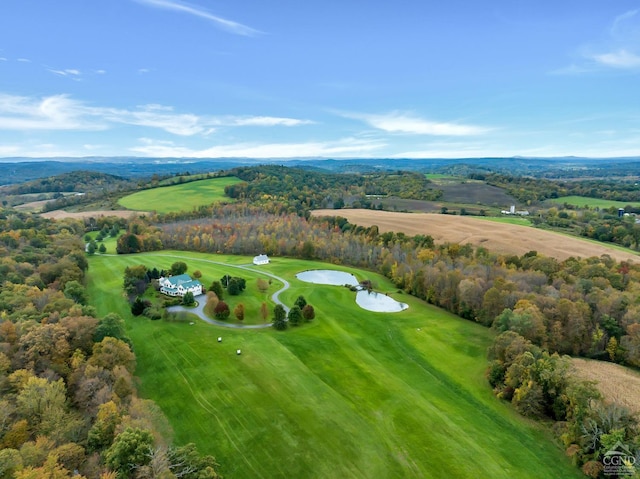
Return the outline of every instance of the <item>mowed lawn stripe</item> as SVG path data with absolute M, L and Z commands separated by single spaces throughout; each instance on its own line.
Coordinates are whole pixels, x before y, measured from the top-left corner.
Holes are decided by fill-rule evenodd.
M 492 331 L 448 314 L 407 295 L 401 294 L 383 277 L 364 271 L 313 262 L 276 258 L 263 269 L 289 280 L 291 288 L 280 296 L 289 306 L 301 293 L 316 310 L 316 321 L 284 332 L 272 330 L 233 330 L 210 325 L 194 318 L 194 323 L 155 321 L 131 317 L 122 290 L 122 272 L 128 264 L 171 264 L 168 255 L 185 257 L 190 271 L 200 269 L 206 277 L 219 269 L 206 261 L 246 264 L 251 258 L 179 252 L 90 258 L 89 294 L 101 315 L 114 310 L 124 316 L 137 353 L 140 395 L 154 399 L 172 422 L 177 443 L 195 442 L 202 451 L 215 455 L 226 478 L 289 478 L 494 477 L 498 478 L 581 477 L 545 431 L 517 415 L 509 406 L 494 398 L 484 376 L 487 349 L 492 337 Z M 362 310 L 355 302 L 355 294 L 344 287 L 315 285 L 296 280 L 296 272 L 317 268 L 353 271 L 359 279 L 372 278 L 379 289 L 410 305 L 401 313 L 373 313 Z

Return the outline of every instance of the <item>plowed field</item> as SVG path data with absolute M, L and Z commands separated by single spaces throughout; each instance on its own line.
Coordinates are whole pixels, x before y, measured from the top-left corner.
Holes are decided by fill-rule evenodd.
M 563 260 L 571 256 L 583 258 L 607 254 L 618 261 L 640 261 L 640 257 L 636 254 L 578 238 L 530 227 L 501 223 L 465 216 L 419 213 L 401 213 L 363 209 L 349 209 L 333 210 L 326 209 L 313 211 L 313 216 L 341 216 L 347 218 L 350 223 L 367 227 L 376 224 L 381 232 L 394 231 L 411 235 L 422 234 L 431 235 L 437 243 L 469 243 L 475 246 L 482 246 L 493 252 L 520 255 L 532 250 L 547 256 Z

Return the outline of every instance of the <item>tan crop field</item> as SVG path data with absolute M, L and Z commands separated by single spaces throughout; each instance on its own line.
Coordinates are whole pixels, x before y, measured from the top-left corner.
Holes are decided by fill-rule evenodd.
M 121 218 L 139 217 L 148 213 L 142 211 L 120 210 L 99 210 L 79 212 L 69 212 L 62 210 L 56 210 L 40 214 L 45 218 L 54 219 L 72 218 L 77 219 L 93 218 L 105 216 L 113 216 Z
M 607 401 L 612 401 L 627 407 L 633 412 L 640 413 L 640 373 L 620 365 L 601 361 L 573 358 L 572 361 L 575 372 L 580 378 L 591 381 L 595 381 L 598 389 Z
M 312 216 L 341 216 L 348 219 L 350 223 L 367 227 L 377 225 L 380 232 L 402 232 L 408 235 L 424 234 L 431 235 L 438 244 L 445 243 L 471 244 L 475 246 L 482 246 L 493 252 L 500 253 L 522 255 L 533 250 L 547 256 L 563 260 L 571 256 L 583 258 L 607 254 L 618 261 L 640 261 L 640 256 L 630 251 L 618 249 L 579 238 L 525 226 L 494 222 L 466 216 L 419 213 L 402 213 L 362 209 L 326 209 L 313 211 Z

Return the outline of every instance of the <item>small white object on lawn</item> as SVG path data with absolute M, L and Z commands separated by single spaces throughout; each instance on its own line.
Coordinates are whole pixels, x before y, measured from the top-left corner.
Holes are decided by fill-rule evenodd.
M 237 355 L 241 355 L 241 351 L 239 348 L 236 352 Z
M 217 340 L 218 342 L 222 342 L 222 337 L 218 337 Z

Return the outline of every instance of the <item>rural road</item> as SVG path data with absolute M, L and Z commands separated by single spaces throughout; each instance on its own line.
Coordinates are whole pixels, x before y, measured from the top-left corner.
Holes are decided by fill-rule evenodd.
M 206 294 L 195 297 L 198 304 L 195 308 L 189 308 L 179 305 L 168 307 L 167 311 L 174 313 L 179 312 L 185 312 L 197 315 L 199 318 L 208 323 L 224 327 L 238 329 L 260 329 L 270 327 L 272 323 L 268 323 L 255 325 L 231 324 L 209 318 L 204 312 L 204 307 L 206 303 Z M 283 283 L 283 287 L 277 291 L 271 296 L 274 302 L 282 306 L 287 314 L 290 309 L 279 299 L 279 295 L 290 287 L 289 282 L 283 278 L 271 273 L 245 265 L 231 265 L 227 263 L 218 262 L 210 260 L 198 259 L 200 261 L 232 268 L 236 268 L 258 273 L 271 277 Z M 190 257 L 175 255 L 163 255 L 159 254 L 158 256 L 181 259 L 192 260 Z

